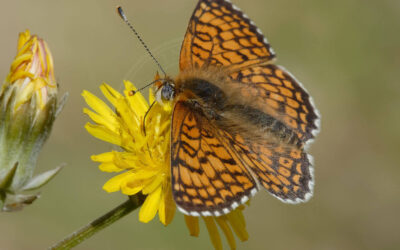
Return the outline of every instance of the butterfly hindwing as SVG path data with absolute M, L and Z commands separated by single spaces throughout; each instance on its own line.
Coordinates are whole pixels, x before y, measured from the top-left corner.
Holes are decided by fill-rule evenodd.
M 229 66 L 233 68 L 238 68 L 272 60 L 275 56 L 269 44 L 261 32 L 245 14 L 233 4 L 225 0 L 200 0 L 189 22 L 189 25 L 182 45 L 180 57 L 180 67 L 181 71 L 195 67 L 200 67 L 206 64 Z
M 259 109 L 282 123 L 289 129 L 295 132 L 299 140 L 304 143 L 315 137 L 319 128 L 319 118 L 315 107 L 311 98 L 300 82 L 295 79 L 290 73 L 281 67 L 271 64 L 254 66 L 238 70 L 231 74 L 232 81 L 232 88 L 240 88 L 242 93 L 243 98 L 251 99 L 253 104 Z M 280 126 L 279 122 L 271 126 Z
M 266 141 L 262 142 L 258 141 L 245 141 L 240 134 L 233 136 L 221 130 L 227 140 L 243 164 L 249 169 L 260 185 L 273 195 L 284 202 L 295 203 L 307 201 L 312 196 L 313 188 L 312 163 L 309 156 L 303 149 L 285 144 Z
M 235 153 L 231 150 L 229 146 L 224 144 L 224 139 L 219 136 L 218 131 L 206 117 L 200 111 L 195 109 L 190 102 L 178 101 L 174 108 L 172 121 L 171 152 L 172 186 L 173 196 L 178 207 L 184 213 L 195 216 L 201 215 L 206 216 L 214 215 L 216 216 L 227 213 L 241 204 L 247 201 L 249 197 L 255 194 L 257 190 L 256 184 L 250 173 L 243 165 Z

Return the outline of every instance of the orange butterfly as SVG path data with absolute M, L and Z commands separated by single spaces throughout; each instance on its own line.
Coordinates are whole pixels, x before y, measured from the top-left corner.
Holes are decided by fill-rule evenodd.
M 313 186 L 313 178 L 311 158 L 304 150 L 307 145 L 315 136 L 318 131 L 319 121 L 318 114 L 308 93 L 292 75 L 282 68 L 271 63 L 275 55 L 266 39 L 252 21 L 238 8 L 227 0 L 200 0 L 193 13 L 182 45 L 180 56 L 180 72 L 176 79 L 165 78 L 156 84 L 156 97 L 161 104 L 171 100 L 174 106 L 172 118 L 171 149 L 172 190 L 175 201 L 180 211 L 191 216 L 218 216 L 229 212 L 244 203 L 262 187 L 284 202 L 295 203 L 306 201 L 312 196 Z

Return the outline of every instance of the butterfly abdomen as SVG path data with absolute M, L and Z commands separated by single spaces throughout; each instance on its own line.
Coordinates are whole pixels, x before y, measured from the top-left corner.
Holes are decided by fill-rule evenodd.
M 296 133 L 282 122 L 276 119 L 270 115 L 258 109 L 248 105 L 238 104 L 230 104 L 225 107 L 224 117 L 226 121 L 222 119 L 217 122 L 226 127 L 230 124 L 234 127 L 230 129 L 233 133 L 240 133 L 249 141 L 268 141 L 271 143 L 286 143 L 297 147 L 301 147 L 301 142 Z

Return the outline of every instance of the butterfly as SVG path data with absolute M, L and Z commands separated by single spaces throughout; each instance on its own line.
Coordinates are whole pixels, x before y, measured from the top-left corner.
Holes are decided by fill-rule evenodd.
M 252 21 L 237 7 L 227 0 L 200 0 L 197 5 L 191 18 L 182 44 L 179 63 L 180 72 L 175 79 L 166 77 L 155 84 L 158 103 L 172 102 L 173 106 L 171 125 L 171 181 L 173 197 L 180 211 L 190 216 L 218 216 L 228 213 L 247 201 L 263 188 L 282 201 L 290 203 L 306 202 L 313 194 L 313 172 L 311 156 L 304 151 L 317 134 L 319 127 L 319 116 L 311 98 L 302 85 L 285 69 L 272 63 L 275 54 L 265 37 Z

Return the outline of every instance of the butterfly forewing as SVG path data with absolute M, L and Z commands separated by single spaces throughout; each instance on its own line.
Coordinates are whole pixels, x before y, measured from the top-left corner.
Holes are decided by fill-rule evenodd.
M 172 142 L 171 149 L 172 185 L 173 195 L 178 208 L 183 212 L 190 215 L 197 216 L 201 215 L 205 216 L 225 214 L 238 206 L 244 202 L 257 191 L 256 184 L 250 173 L 243 165 L 237 156 L 224 141 L 220 136 L 217 129 L 213 125 L 200 111 L 195 109 L 190 102 L 178 101 L 175 105 L 173 113 L 172 124 Z
M 182 45 L 180 59 L 180 67 L 181 71 L 193 67 L 200 67 L 206 64 L 218 65 L 234 67 L 242 67 L 264 62 L 269 61 L 275 57 L 274 53 L 267 41 L 260 31 L 246 15 L 230 2 L 223 0 L 200 0 L 189 22 L 188 28 Z

